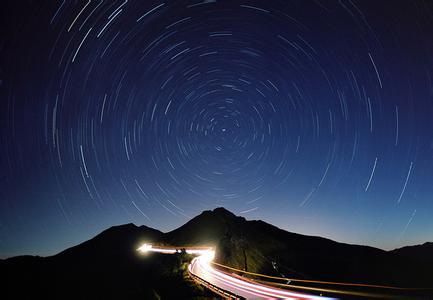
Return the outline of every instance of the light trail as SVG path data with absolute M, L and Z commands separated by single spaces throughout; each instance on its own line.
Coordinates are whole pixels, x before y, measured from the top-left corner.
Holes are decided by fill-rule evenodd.
M 198 255 L 191 262 L 188 268 L 189 272 L 204 281 L 212 285 L 241 297 L 248 299 L 334 299 L 332 298 L 318 296 L 295 292 L 239 278 L 214 268 L 211 264 L 215 255 L 214 249 L 210 248 L 193 248 L 185 249 L 186 254 Z M 182 248 L 155 247 L 149 244 L 144 244 L 136 250 L 143 253 L 150 252 L 154 252 L 166 254 L 171 254 L 180 253 Z

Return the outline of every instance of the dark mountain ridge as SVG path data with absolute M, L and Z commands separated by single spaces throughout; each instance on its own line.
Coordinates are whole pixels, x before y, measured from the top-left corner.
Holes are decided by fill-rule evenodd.
M 390 251 L 390 252 L 403 258 L 413 259 L 415 260 L 433 263 L 433 242 L 426 242 L 423 244 L 419 245 L 407 246 Z
M 127 294 L 129 298 L 142 297 L 151 298 L 157 295 L 170 298 L 170 294 L 163 294 L 166 287 L 162 282 L 167 279 L 176 286 L 177 295 L 191 296 L 203 293 L 182 282 L 181 266 L 185 267 L 185 262 L 182 258 L 175 256 L 152 254 L 152 259 L 140 257 L 136 250 L 142 242 L 165 245 L 184 246 L 214 246 L 216 250 L 216 261 L 237 268 L 259 273 L 290 278 L 391 285 L 409 287 L 433 287 L 433 243 L 405 247 L 391 251 L 386 251 L 371 247 L 340 243 L 321 237 L 309 236 L 288 232 L 262 221 L 248 221 L 244 218 L 237 216 L 223 208 L 217 208 L 212 211 L 205 211 L 177 229 L 166 233 L 144 226 L 129 224 L 111 227 L 93 238 L 50 257 L 41 257 L 21 256 L 0 261 L 0 270 L 11 274 L 17 270 L 21 272 L 21 277 L 11 276 L 9 283 L 11 287 L 17 281 L 34 287 L 34 292 L 45 295 L 49 292 L 49 288 L 44 288 L 48 281 L 55 282 L 59 288 L 54 295 L 59 295 L 64 289 L 75 290 L 74 298 L 80 298 L 84 295 L 91 295 L 97 298 L 101 295 L 118 296 Z M 103 289 L 91 289 L 95 284 L 104 286 Z M 36 278 L 44 278 L 42 283 Z M 89 289 L 94 292 L 89 294 Z

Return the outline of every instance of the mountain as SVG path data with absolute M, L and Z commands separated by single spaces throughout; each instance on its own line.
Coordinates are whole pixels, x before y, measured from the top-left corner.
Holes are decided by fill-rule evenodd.
M 0 294 L 0 299 L 161 299 L 187 299 L 199 297 L 212 299 L 213 295 L 202 288 L 194 285 L 191 281 L 186 279 L 185 275 L 188 259 L 179 255 L 166 255 L 154 253 L 144 256 L 139 256 L 136 250 L 142 241 L 156 242 L 162 239 L 163 233 L 157 230 L 143 226 L 137 227 L 133 223 L 109 228 L 90 240 L 49 257 L 39 257 L 25 256 L 15 257 L 0 261 L 0 272 L 3 276 Z
M 308 279 L 418 287 L 433 287 L 433 260 L 432 243 L 416 246 L 405 247 L 391 251 L 386 251 L 366 246 L 344 244 L 320 237 L 309 236 L 288 232 L 261 221 L 250 221 L 238 216 L 223 208 L 217 208 L 212 211 L 205 211 L 177 229 L 166 233 L 144 226 L 138 227 L 132 224 L 111 227 L 88 241 L 50 257 L 41 257 L 21 256 L 0 261 L 0 274 L 8 274 L 4 285 L 6 289 L 0 293 L 1 299 L 54 298 L 86 299 L 91 298 L 155 299 L 159 297 L 166 299 L 212 298 L 213 294 L 196 286 L 186 279 L 185 272 L 189 258 L 182 254 L 175 255 L 151 254 L 143 256 L 137 255 L 137 248 L 142 242 L 179 246 L 214 246 L 216 250 L 216 261 L 230 266 L 248 271 L 289 278 Z M 10 297 L 1 297 L 4 292 Z M 23 288 L 12 288 L 17 285 Z
M 427 242 L 421 245 L 407 246 L 393 250 L 391 252 L 398 256 L 402 258 L 419 261 L 421 262 L 428 263 L 433 263 L 433 242 Z
M 380 284 L 415 287 L 424 286 L 433 287 L 433 252 L 426 246 L 419 248 L 413 248 L 414 256 L 404 255 L 404 249 L 389 252 L 368 246 L 363 246 L 340 243 L 325 238 L 298 234 L 285 231 L 262 221 L 248 221 L 244 218 L 236 216 L 223 208 L 218 208 L 212 211 L 206 211 L 172 232 L 165 234 L 165 241 L 170 244 L 193 245 L 215 245 L 217 250 L 216 255 L 217 261 L 230 266 L 248 271 L 277 276 L 328 281 L 359 282 L 373 284 Z

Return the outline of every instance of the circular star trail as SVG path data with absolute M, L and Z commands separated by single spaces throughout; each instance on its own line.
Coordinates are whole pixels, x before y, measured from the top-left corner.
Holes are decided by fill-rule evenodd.
M 133 222 L 167 230 L 186 221 L 202 210 L 222 206 L 249 217 L 260 218 L 289 230 L 332 237 L 344 241 L 371 244 L 386 248 L 426 240 L 432 212 L 433 116 L 432 6 L 420 1 L 395 3 L 391 6 L 372 2 L 336 1 L 327 2 L 311 1 L 105 1 L 63 1 L 41 5 L 20 3 L 8 5 L 2 45 L 0 165 L 1 169 L 0 254 L 4 256 L 24 250 L 49 253 L 115 223 Z M 39 247 L 41 235 L 46 247 Z

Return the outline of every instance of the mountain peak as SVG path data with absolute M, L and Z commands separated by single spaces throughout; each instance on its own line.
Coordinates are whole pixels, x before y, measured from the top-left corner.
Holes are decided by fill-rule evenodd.
M 204 211 L 198 216 L 192 219 L 203 220 L 204 217 L 204 219 L 215 220 L 213 221 L 218 220 L 233 223 L 231 222 L 246 221 L 244 217 L 238 216 L 233 213 L 225 208 L 223 207 L 217 207 L 212 210 L 208 210 Z
M 126 223 L 128 224 L 124 224 L 116 225 L 112 226 L 100 233 L 103 235 L 112 234 L 117 234 L 121 233 L 123 234 L 127 232 L 136 232 L 138 228 L 135 224 L 131 223 Z
M 236 215 L 225 208 L 223 207 L 219 207 L 212 210 L 213 213 L 226 216 L 232 217 L 236 217 Z
M 133 223 L 127 223 L 125 224 L 115 225 L 111 227 L 109 227 L 114 229 L 116 228 L 119 229 L 128 229 L 137 228 L 137 226 Z

